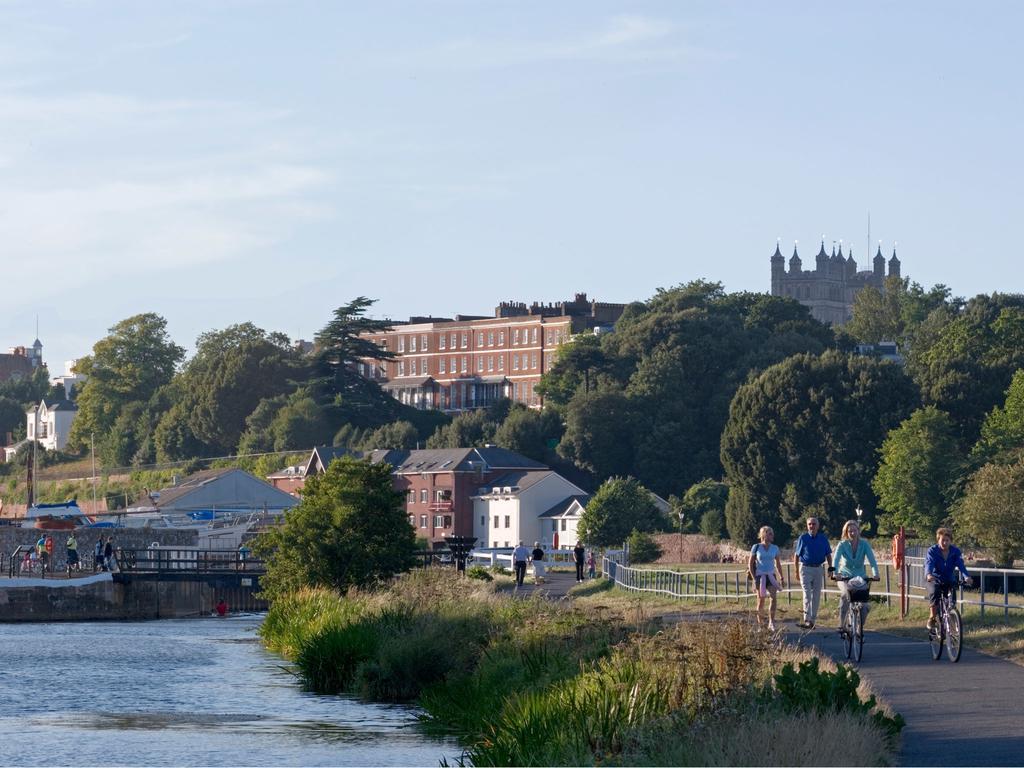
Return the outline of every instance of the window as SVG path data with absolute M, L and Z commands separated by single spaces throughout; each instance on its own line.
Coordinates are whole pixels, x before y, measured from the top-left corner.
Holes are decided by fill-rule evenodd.
M 567 521 L 568 520 L 565 519 L 561 520 L 561 530 L 566 532 L 567 528 Z
M 452 518 L 449 514 L 443 517 L 443 528 L 452 528 Z
M 520 386 L 518 382 L 513 382 L 513 399 L 518 400 L 520 393 Z
M 519 329 L 514 329 L 513 334 L 513 344 L 519 345 L 520 333 Z
M 410 375 L 415 376 L 417 375 L 417 360 L 413 358 L 410 362 Z
M 492 356 L 488 356 L 488 371 L 490 372 L 494 370 L 494 357 Z
M 538 330 L 535 326 L 532 330 L 532 344 L 536 344 L 538 340 Z
M 415 495 L 415 490 L 409 489 L 407 492 L 407 502 L 411 504 L 411 503 L 415 503 L 416 498 Z
M 443 516 L 439 515 L 435 515 L 433 521 L 434 528 L 444 528 L 444 520 Z
M 461 348 L 467 348 L 468 342 L 468 333 L 461 333 Z
M 416 522 L 415 515 L 409 515 L 408 518 L 409 523 L 411 527 L 415 527 Z
M 429 375 L 429 358 L 426 358 L 421 361 L 420 368 L 420 373 L 424 376 Z
M 438 372 L 443 375 L 446 371 L 446 361 L 443 357 L 438 360 Z
M 420 528 L 425 529 L 429 526 L 427 526 L 428 516 L 424 514 L 420 516 Z
M 447 336 L 443 333 L 439 338 L 439 350 L 445 350 L 446 348 Z
M 506 515 L 504 519 L 505 524 L 504 527 L 506 528 L 510 528 L 510 516 Z
M 410 352 L 417 352 L 417 338 L 415 335 L 411 335 L 409 340 L 410 346 Z
M 552 531 L 555 532 L 558 530 L 558 522 L 557 520 L 553 520 L 551 526 Z
M 424 334 L 425 335 L 421 335 L 421 351 L 425 352 L 428 351 L 428 336 Z
M 504 371 L 504 357 L 505 356 L 501 355 L 498 358 L 498 370 L 500 371 Z
M 497 529 L 499 526 L 499 517 L 495 515 L 494 520 L 493 527 Z
M 503 346 L 505 342 L 505 332 L 503 331 L 499 331 L 498 338 L 498 342 L 499 346 Z
M 480 524 L 481 528 L 486 526 L 486 517 L 485 515 L 481 515 L 480 520 Z
M 478 332 L 477 335 L 477 347 L 482 347 L 484 343 L 483 338 L 484 340 L 483 332 Z
M 532 356 L 532 369 L 536 370 L 538 367 L 538 357 L 537 353 L 533 353 Z
M 490 347 L 494 346 L 494 335 L 493 331 L 488 333 L 488 338 L 487 345 Z
M 510 546 L 509 540 L 504 542 L 504 547 L 507 548 L 511 547 Z
M 420 489 L 420 503 L 427 503 L 428 499 L 428 489 Z
M 461 367 L 461 372 L 465 374 L 468 370 L 468 357 L 463 355 Z
M 478 356 L 477 361 L 477 372 L 483 372 L 484 368 L 484 360 L 483 356 Z
M 513 354 L 513 370 L 520 370 L 520 359 L 518 354 Z
M 458 371 L 457 358 L 452 356 L 449 361 L 450 365 L 449 369 L 452 374 L 454 374 Z
M 498 548 L 498 543 L 497 541 L 493 541 L 492 543 L 492 547 L 496 549 Z
M 405 361 L 398 361 L 398 376 L 405 376 Z

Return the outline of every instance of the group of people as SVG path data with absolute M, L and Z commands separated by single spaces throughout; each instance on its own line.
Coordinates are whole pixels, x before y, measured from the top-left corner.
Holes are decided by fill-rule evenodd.
M 52 535 L 43 534 L 25 554 L 22 561 L 22 569 L 32 572 L 38 562 L 42 571 L 52 570 L 54 561 L 53 552 L 55 547 Z M 94 571 L 101 571 L 113 570 L 116 565 L 115 550 L 112 536 L 99 536 L 94 547 Z M 81 570 L 82 564 L 78 549 L 78 542 L 74 532 L 70 532 L 65 544 L 66 564 L 68 572 Z
M 539 584 L 544 581 L 545 571 L 545 553 L 539 542 L 535 542 L 532 552 L 521 540 L 513 550 L 512 557 L 515 579 L 517 587 L 523 585 L 528 565 L 532 562 L 534 574 L 534 583 Z M 596 565 L 593 552 L 587 552 L 582 542 L 578 542 L 573 549 L 573 558 L 576 570 L 576 579 L 578 583 L 584 581 L 584 567 L 588 570 L 589 578 L 594 578 Z
M 851 583 L 857 584 L 857 580 L 877 580 L 879 575 L 877 560 L 870 543 L 861 537 L 861 530 L 858 521 L 850 520 L 843 525 L 840 541 L 834 552 L 816 517 L 807 517 L 806 532 L 799 537 L 794 547 L 793 562 L 801 588 L 803 616 L 798 626 L 804 629 L 812 629 L 817 621 L 826 572 L 837 579 L 840 594 L 839 607 L 839 631 L 844 627 L 850 606 Z M 775 627 L 777 591 L 786 585 L 779 548 L 773 543 L 774 533 L 770 526 L 762 526 L 759 531 L 759 542 L 752 547 L 748 563 L 749 576 L 753 580 L 757 597 L 757 615 L 759 626 L 764 624 L 764 607 L 766 600 L 769 606 L 768 629 L 774 631 Z M 936 530 L 936 544 L 929 548 L 925 560 L 926 580 L 931 611 L 929 629 L 934 624 L 939 598 L 953 588 L 956 570 L 961 572 L 967 584 L 972 584 L 960 550 L 952 544 L 952 530 L 943 527 Z

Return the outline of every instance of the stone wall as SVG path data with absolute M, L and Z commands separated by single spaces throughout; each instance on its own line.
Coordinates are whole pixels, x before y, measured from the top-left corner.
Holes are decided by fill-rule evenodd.
M 163 546 L 195 547 L 199 536 L 197 530 L 153 528 L 79 528 L 74 531 L 80 557 L 91 566 L 94 545 L 98 537 L 113 536 L 114 547 L 126 549 L 145 549 L 155 542 Z M 9 558 L 18 545 L 34 545 L 41 535 L 48 534 L 53 537 L 55 566 L 60 570 L 65 562 L 68 531 L 45 531 L 36 529 L 7 526 L 0 526 L 0 559 L 6 576 Z

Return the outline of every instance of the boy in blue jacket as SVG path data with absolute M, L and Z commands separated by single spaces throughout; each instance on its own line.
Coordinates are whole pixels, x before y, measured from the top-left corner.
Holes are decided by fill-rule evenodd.
M 941 596 L 950 594 L 956 584 L 955 576 L 958 570 L 963 574 L 966 585 L 970 586 L 973 582 L 967 571 L 960 549 L 952 545 L 952 532 L 949 528 L 941 527 L 936 532 L 937 543 L 928 549 L 925 560 L 925 569 L 930 610 L 930 617 L 927 625 L 930 631 L 935 625 L 939 600 Z

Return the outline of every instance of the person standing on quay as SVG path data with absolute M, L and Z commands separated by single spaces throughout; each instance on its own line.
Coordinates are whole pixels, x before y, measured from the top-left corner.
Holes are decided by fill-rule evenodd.
M 530 556 L 530 550 L 524 546 L 521 540 L 513 551 L 512 556 L 515 578 L 517 587 L 521 587 L 524 581 L 528 560 Z
M 103 552 L 104 554 L 104 546 L 103 537 L 99 535 L 94 547 L 94 572 L 102 570 L 105 570 Z
M 104 557 L 104 565 L 103 570 L 108 571 L 113 571 L 115 563 L 114 558 L 114 552 L 113 537 L 108 535 L 103 551 Z
M 831 548 L 827 537 L 820 530 L 820 521 L 815 517 L 808 517 L 806 521 L 807 532 L 801 535 L 797 541 L 794 551 L 794 560 L 803 594 L 803 619 L 797 626 L 806 629 L 813 628 L 816 621 L 822 592 L 824 587 L 825 564 L 832 568 Z
M 576 579 L 578 583 L 584 581 L 584 575 L 583 571 L 584 567 L 586 551 L 584 545 L 578 541 L 573 550 L 573 554 L 576 570 Z

